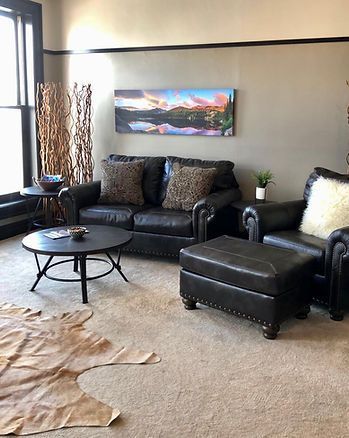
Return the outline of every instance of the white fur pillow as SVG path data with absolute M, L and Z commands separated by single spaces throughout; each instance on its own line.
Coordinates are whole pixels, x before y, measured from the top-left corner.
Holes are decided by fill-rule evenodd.
M 302 222 L 300 226 L 300 231 L 326 240 L 330 234 L 335 230 L 349 225 L 349 184 L 332 179 L 326 179 L 320 176 L 312 185 L 311 191 L 307 207 L 304 212 Z

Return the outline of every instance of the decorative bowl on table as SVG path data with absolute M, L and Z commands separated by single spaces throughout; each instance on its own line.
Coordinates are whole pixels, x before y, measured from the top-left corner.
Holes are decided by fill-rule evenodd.
M 77 240 L 81 239 L 87 231 L 88 230 L 84 227 L 78 226 L 73 226 L 75 227 L 71 227 L 67 230 L 70 235 L 72 239 Z
M 64 183 L 65 179 L 60 175 L 43 175 L 40 180 L 34 177 L 33 178 L 34 183 L 43 191 L 57 191 Z

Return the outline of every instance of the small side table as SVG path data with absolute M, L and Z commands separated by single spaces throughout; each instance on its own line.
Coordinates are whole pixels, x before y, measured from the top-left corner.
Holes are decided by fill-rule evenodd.
M 64 225 L 66 222 L 63 210 L 58 199 L 59 191 L 43 191 L 38 187 L 34 186 L 23 188 L 20 192 L 21 195 L 27 198 L 37 198 L 37 202 L 35 210 L 32 216 L 30 212 L 27 204 L 28 224 L 27 235 L 34 226 L 42 228 L 51 227 L 57 225 Z M 40 223 L 38 219 L 38 214 L 40 210 L 40 206 L 44 207 L 44 202 L 45 198 L 47 201 L 47 208 L 44 223 Z M 55 208 L 59 213 L 59 215 L 54 214 Z
M 236 201 L 231 204 L 231 206 L 235 212 L 237 217 L 238 229 L 237 237 L 247 239 L 248 237 L 247 233 L 243 225 L 243 223 L 242 219 L 243 213 L 246 208 L 251 205 L 256 205 L 270 203 L 274 203 L 274 201 L 267 201 L 245 200 L 241 201 L 240 199 L 240 201 Z

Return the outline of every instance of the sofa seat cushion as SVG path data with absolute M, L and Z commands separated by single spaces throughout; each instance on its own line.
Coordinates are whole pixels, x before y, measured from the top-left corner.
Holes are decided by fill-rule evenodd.
M 95 224 L 115 226 L 129 230 L 133 230 L 135 213 L 149 207 L 149 205 L 138 206 L 129 204 L 105 205 L 99 204 L 86 207 L 80 209 L 79 214 L 79 222 L 82 224 Z
M 326 245 L 327 241 L 314 236 L 306 234 L 296 230 L 288 230 L 286 231 L 280 231 L 269 233 L 264 236 L 263 243 L 281 248 L 291 249 L 301 253 L 311 254 L 316 260 L 316 272 L 319 274 L 324 275 Z
M 313 270 L 314 261 L 313 257 L 293 251 L 278 248 L 228 236 L 221 236 L 217 238 L 180 250 L 180 265 L 184 270 L 225 283 L 230 285 L 271 296 L 277 296 L 299 287 L 300 279 L 307 277 Z
M 193 237 L 192 214 L 193 213 L 185 211 L 165 209 L 161 207 L 153 207 L 135 214 L 134 219 L 134 231 L 175 236 L 188 237 Z

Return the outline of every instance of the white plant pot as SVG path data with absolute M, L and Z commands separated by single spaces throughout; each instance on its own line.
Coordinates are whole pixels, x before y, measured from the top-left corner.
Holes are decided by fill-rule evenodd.
M 261 200 L 265 200 L 266 196 L 266 188 L 264 188 L 256 187 L 256 199 Z

